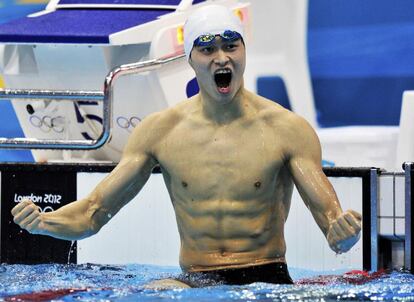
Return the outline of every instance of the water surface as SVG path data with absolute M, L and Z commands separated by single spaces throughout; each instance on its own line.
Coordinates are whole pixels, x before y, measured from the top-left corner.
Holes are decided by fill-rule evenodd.
M 0 301 L 150 301 L 288 301 L 352 301 L 373 300 L 414 301 L 414 276 L 408 273 L 394 271 L 380 275 L 363 275 L 359 274 L 347 275 L 331 272 L 323 273 L 300 269 L 290 268 L 290 274 L 297 284 L 291 285 L 278 285 L 261 283 L 239 286 L 232 286 L 218 285 L 204 288 L 190 289 L 158 290 L 145 289 L 143 285 L 152 280 L 173 277 L 180 273 L 179 268 L 144 265 L 97 265 L 93 264 L 73 265 L 8 265 L 2 264 L 0 268 Z

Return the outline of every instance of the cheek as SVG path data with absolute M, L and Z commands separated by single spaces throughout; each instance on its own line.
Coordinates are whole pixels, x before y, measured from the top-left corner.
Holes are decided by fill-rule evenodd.
M 207 70 L 206 66 L 205 66 L 201 64 L 192 64 L 191 66 L 195 73 L 197 77 L 201 77 L 205 75 Z
M 202 65 L 204 64 L 198 64 L 193 66 L 193 69 L 197 77 L 198 78 L 200 79 L 205 78 L 209 78 L 211 73 L 210 70 L 210 68 L 208 64 Z
M 240 58 L 240 60 L 238 60 L 235 67 L 240 76 L 242 76 L 245 70 L 246 63 L 245 58 Z

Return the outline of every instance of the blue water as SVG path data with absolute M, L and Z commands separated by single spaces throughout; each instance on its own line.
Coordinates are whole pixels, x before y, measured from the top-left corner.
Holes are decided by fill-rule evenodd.
M 110 266 L 89 264 L 79 265 L 4 265 L 0 266 L 0 301 L 54 301 L 291 301 L 350 301 L 375 300 L 414 301 L 414 276 L 410 274 L 401 272 L 394 272 L 360 285 L 353 285 L 338 281 L 328 285 L 277 285 L 262 283 L 240 286 L 226 286 L 220 285 L 195 289 L 155 290 L 144 289 L 143 285 L 149 281 L 156 279 L 172 277 L 180 272 L 178 268 L 143 265 Z M 291 268 L 290 272 L 294 281 L 318 275 L 317 272 Z M 73 293 L 67 292 L 59 295 L 59 290 L 73 288 Z M 47 293 L 42 298 L 38 293 Z M 24 296 L 15 295 L 28 294 Z

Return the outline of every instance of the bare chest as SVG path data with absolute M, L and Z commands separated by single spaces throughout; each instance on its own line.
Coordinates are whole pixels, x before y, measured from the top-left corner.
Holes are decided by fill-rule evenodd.
M 157 159 L 168 176 L 168 186 L 180 194 L 192 196 L 202 199 L 220 199 L 245 200 L 273 190 L 275 180 L 283 163 L 283 146 L 275 139 L 275 135 L 270 128 L 253 125 L 248 126 L 232 126 L 215 128 L 205 127 L 188 128 L 183 127 L 171 132 L 170 136 L 163 142 L 157 153 Z

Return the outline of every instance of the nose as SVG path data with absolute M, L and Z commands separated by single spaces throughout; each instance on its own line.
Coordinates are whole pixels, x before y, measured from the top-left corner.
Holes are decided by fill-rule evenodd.
M 214 60 L 214 63 L 220 66 L 225 66 L 229 61 L 229 59 L 225 52 L 221 49 L 219 49 L 216 54 L 216 56 Z

